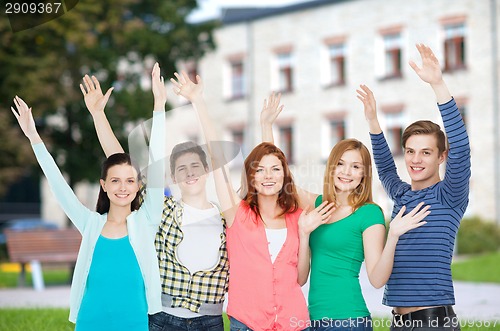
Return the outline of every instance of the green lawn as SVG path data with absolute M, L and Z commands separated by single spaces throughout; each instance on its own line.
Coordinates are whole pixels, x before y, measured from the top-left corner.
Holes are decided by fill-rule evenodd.
M 70 272 L 68 267 L 64 269 L 56 270 L 43 270 L 43 273 L 45 285 L 68 284 L 70 283 L 69 274 Z M 15 272 L 6 272 L 0 271 L 0 288 L 10 288 L 17 287 L 18 281 L 18 277 L 19 273 Z M 32 286 L 32 280 L 31 273 L 27 271 L 26 276 L 26 286 Z
M 0 331 L 69 331 L 74 330 L 74 325 L 68 321 L 69 309 L 0 309 Z M 461 328 L 462 331 L 500 331 L 500 321 L 498 322 L 485 322 L 489 325 L 486 327 L 484 322 L 470 322 L 470 325 L 462 321 Z M 389 320 L 374 319 L 374 331 L 385 331 L 389 330 Z M 225 316 L 225 330 L 229 331 L 229 323 Z
M 477 256 L 472 256 L 459 261 L 452 264 L 452 271 L 454 280 L 477 282 L 487 282 L 500 283 L 500 252 L 495 253 L 489 253 Z M 44 276 L 45 285 L 64 284 L 69 283 L 69 268 L 65 268 L 58 270 L 52 270 L 44 268 L 43 272 Z M 0 271 L 0 288 L 8 288 L 17 286 L 17 281 L 18 273 L 12 272 L 6 272 Z M 26 286 L 31 286 L 32 282 L 31 273 L 27 272 Z
M 471 257 L 466 259 L 452 264 L 452 272 L 454 281 L 455 280 L 477 282 L 485 282 L 500 283 L 500 251 L 495 253 L 489 253 Z

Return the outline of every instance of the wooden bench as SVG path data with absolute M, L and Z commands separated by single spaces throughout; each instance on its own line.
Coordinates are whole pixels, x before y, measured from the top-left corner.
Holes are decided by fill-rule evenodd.
M 44 289 L 43 276 L 41 270 L 41 263 L 69 263 L 71 267 L 70 278 L 74 269 L 81 241 L 81 234 L 74 228 L 66 229 L 47 229 L 25 230 L 21 231 L 9 230 L 5 230 L 7 248 L 8 254 L 11 262 L 20 263 L 21 267 L 18 284 L 20 287 L 25 285 L 26 271 L 26 264 L 30 263 L 32 268 L 33 284 L 36 289 Z

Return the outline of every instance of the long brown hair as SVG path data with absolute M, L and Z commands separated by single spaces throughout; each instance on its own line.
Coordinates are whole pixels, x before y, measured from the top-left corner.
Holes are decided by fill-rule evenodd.
M 254 183 L 255 174 L 259 164 L 263 157 L 267 155 L 274 155 L 280 160 L 284 171 L 284 175 L 283 186 L 278 195 L 277 203 L 283 211 L 279 216 L 280 216 L 286 213 L 291 213 L 297 210 L 299 205 L 297 191 L 293 179 L 293 177 L 288 166 L 286 158 L 283 152 L 273 144 L 264 142 L 256 146 L 247 157 L 244 162 L 244 171 L 242 175 L 242 198 L 256 213 L 260 215 L 258 207 L 258 194 L 256 189 L 252 183 Z
M 106 180 L 108 173 L 110 168 L 116 165 L 120 165 L 124 164 L 132 166 L 136 169 L 137 173 L 137 181 L 140 177 L 141 179 L 139 169 L 132 162 L 129 154 L 125 153 L 118 153 L 110 155 L 103 163 L 101 170 L 101 175 L 100 179 Z M 109 212 L 110 206 L 110 201 L 107 193 L 103 189 L 101 185 L 96 206 L 96 211 L 101 214 Z M 140 195 L 138 191 L 135 198 L 131 203 L 131 211 L 139 209 L 140 205 Z
M 323 201 L 337 202 L 337 196 L 334 182 L 335 170 L 343 154 L 349 150 L 357 150 L 360 152 L 364 169 L 363 173 L 363 177 L 360 183 L 356 188 L 348 197 L 348 202 L 354 211 L 366 203 L 373 203 L 372 192 L 372 172 L 371 157 L 369 151 L 363 143 L 355 139 L 344 139 L 337 143 L 332 149 L 327 162 L 325 171 L 323 189 Z

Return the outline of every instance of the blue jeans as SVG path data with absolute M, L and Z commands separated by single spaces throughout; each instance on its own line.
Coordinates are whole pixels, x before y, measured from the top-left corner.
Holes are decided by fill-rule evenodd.
M 232 317 L 229 316 L 230 324 L 230 331 L 253 331 L 250 328 L 236 319 Z M 312 330 L 308 328 L 303 330 L 301 331 L 312 331 Z
M 224 331 L 224 328 L 222 315 L 209 315 L 192 318 L 182 318 L 171 315 L 164 312 L 160 312 L 153 315 L 149 315 L 149 330 L 152 331 Z
M 234 318 L 229 316 L 230 324 L 230 331 L 252 331 L 251 329 L 241 322 Z
M 317 331 L 372 331 L 373 329 L 372 320 L 370 316 L 365 317 L 354 318 L 344 319 L 332 319 L 324 318 L 320 320 L 315 320 L 311 321 L 312 330 Z

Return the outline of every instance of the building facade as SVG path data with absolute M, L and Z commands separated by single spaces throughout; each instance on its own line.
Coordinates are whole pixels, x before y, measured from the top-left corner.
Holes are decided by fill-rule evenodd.
M 470 201 L 466 216 L 477 215 L 490 220 L 500 219 L 496 206 L 498 199 L 498 116 L 498 39 L 496 21 L 500 13 L 495 0 L 420 0 L 409 3 L 397 0 L 318 0 L 279 8 L 236 8 L 224 10 L 221 25 L 215 32 L 216 50 L 208 54 L 197 63 L 183 63 L 183 69 L 200 74 L 205 84 L 205 96 L 216 125 L 223 137 L 242 144 L 242 156 L 260 141 L 259 115 L 263 101 L 272 91 L 281 92 L 285 108 L 279 117 L 274 129 L 275 142 L 287 155 L 298 185 L 313 192 L 321 193 L 325 162 L 333 145 L 340 139 L 354 137 L 370 146 L 368 127 L 364 117 L 362 104 L 356 97 L 356 89 L 363 83 L 373 90 L 376 98 L 381 124 L 389 142 L 402 178 L 409 181 L 404 165 L 400 137 L 405 127 L 415 120 L 429 119 L 442 125 L 433 92 L 426 83 L 421 81 L 408 64 L 409 59 L 421 64 L 415 44 L 424 43 L 433 49 L 442 66 L 445 79 L 463 114 L 471 141 L 472 157 L 472 171 Z M 199 128 L 193 125 L 190 115 L 173 112 L 170 118 L 175 136 L 200 140 Z M 386 197 L 374 169 L 374 198 L 390 216 L 391 201 Z M 238 187 L 241 167 L 233 168 L 233 180 Z

